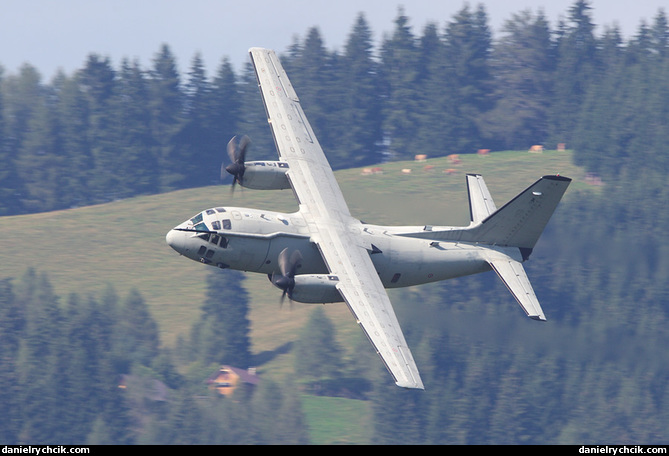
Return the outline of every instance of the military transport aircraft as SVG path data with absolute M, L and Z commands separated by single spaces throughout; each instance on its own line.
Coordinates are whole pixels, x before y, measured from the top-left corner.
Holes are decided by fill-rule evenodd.
M 280 161 L 244 161 L 249 138 L 232 139 L 227 150 L 233 162 L 225 168 L 242 187 L 261 189 L 293 189 L 300 210 L 293 213 L 235 207 L 212 207 L 171 229 L 166 236 L 167 243 L 182 256 L 213 266 L 267 274 L 271 282 L 293 301 L 308 303 L 345 302 L 385 364 L 398 387 L 420 389 L 424 387 L 411 352 L 404 337 L 385 288 L 412 286 L 491 270 L 495 270 L 530 319 L 546 319 L 522 265 L 529 255 L 572 179 L 560 176 L 544 176 L 501 208 L 497 209 L 481 175 L 466 175 L 472 223 L 464 227 L 428 226 L 380 226 L 361 222 L 351 215 L 331 168 L 303 111 L 298 97 L 274 50 L 251 47 L 250 53 Z

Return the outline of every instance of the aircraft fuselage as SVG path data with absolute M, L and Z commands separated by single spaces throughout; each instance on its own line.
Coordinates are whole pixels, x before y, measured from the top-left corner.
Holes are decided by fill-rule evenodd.
M 287 213 L 235 207 L 219 207 L 205 210 L 171 230 L 166 237 L 167 243 L 180 254 L 195 261 L 221 268 L 227 268 L 270 275 L 278 270 L 277 260 L 281 251 L 286 248 L 300 251 L 302 255 L 298 271 L 300 275 L 317 274 L 328 275 L 328 270 L 316 245 L 310 241 L 310 229 L 303 216 L 299 212 Z M 468 275 L 490 270 L 488 263 L 481 258 L 478 246 L 472 243 L 435 241 L 401 236 L 400 233 L 418 231 L 425 227 L 396 227 L 365 224 L 355 221 L 348 229 L 358 230 L 363 247 L 367 249 L 384 286 L 390 288 L 411 286 Z

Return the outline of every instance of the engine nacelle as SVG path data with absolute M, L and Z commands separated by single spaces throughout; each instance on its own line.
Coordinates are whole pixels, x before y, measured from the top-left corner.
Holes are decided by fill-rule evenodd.
M 263 190 L 278 190 L 291 188 L 286 173 L 289 169 L 288 164 L 284 162 L 272 161 L 256 161 L 252 162 L 245 162 L 244 167 L 243 182 L 242 186 L 247 188 Z
M 294 278 L 295 284 L 290 295 L 291 300 L 298 302 L 316 304 L 342 302 L 344 301 L 336 287 L 338 283 L 338 278 L 333 275 L 303 274 L 305 275 L 296 275 Z

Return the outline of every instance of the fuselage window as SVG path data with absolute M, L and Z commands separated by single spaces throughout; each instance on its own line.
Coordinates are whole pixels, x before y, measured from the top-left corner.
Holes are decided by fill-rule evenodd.
M 227 238 L 218 235 L 213 234 L 211 237 L 210 242 L 215 245 L 219 245 L 219 241 L 222 248 L 227 248 L 228 242 Z
M 205 256 L 209 259 L 211 259 L 213 256 L 215 252 L 214 250 L 207 250 L 206 254 Z
M 221 228 L 221 223 L 218 221 L 213 221 L 212 224 L 212 228 L 215 230 L 220 230 Z
M 231 221 L 228 219 L 224 219 L 222 220 L 223 228 L 229 230 L 231 229 Z
M 202 256 L 206 251 L 207 250 L 205 246 L 201 246 L 198 251 L 198 255 Z

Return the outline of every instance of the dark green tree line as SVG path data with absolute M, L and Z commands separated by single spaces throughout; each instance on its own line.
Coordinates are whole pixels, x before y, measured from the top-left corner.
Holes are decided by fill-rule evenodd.
M 219 271 L 211 275 L 206 284 L 208 297 L 203 306 L 203 318 L 194 328 L 193 348 L 183 362 L 186 375 L 179 372 L 170 352 L 160 345 L 159 329 L 139 291 L 133 289 L 121 300 L 111 285 L 98 297 L 73 294 L 64 301 L 56 295 L 46 274 L 30 269 L 14 282 L 9 279 L 0 280 L 0 375 L 3 387 L 0 393 L 0 434 L 6 444 L 295 444 L 310 442 L 297 388 L 278 384 L 264 378 L 255 392 L 241 388 L 232 401 L 209 394 L 204 380 L 223 363 L 247 367 L 250 362 L 247 320 L 246 294 L 237 275 Z M 155 380 L 164 384 L 163 392 L 156 397 Z M 236 299 L 227 299 L 236 286 Z M 205 367 L 190 371 L 193 364 Z

